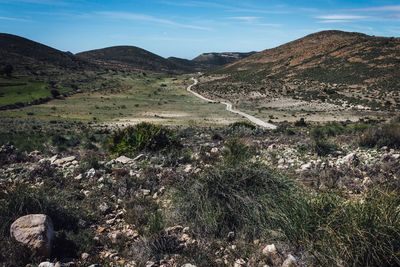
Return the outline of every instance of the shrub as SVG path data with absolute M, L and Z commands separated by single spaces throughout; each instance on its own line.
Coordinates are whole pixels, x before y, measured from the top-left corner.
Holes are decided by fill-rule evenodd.
M 73 203 L 53 187 L 53 189 L 47 188 L 36 189 L 23 185 L 18 184 L 12 188 L 8 186 L 0 189 L 0 220 L 2 223 L 0 229 L 0 259 L 6 259 L 6 266 L 13 266 L 14 259 L 9 257 L 8 253 L 12 252 L 13 248 L 3 249 L 10 245 L 19 247 L 10 240 L 9 233 L 10 226 L 13 221 L 22 216 L 29 214 L 46 214 L 52 219 L 57 236 L 55 243 L 55 249 L 52 256 L 59 258 L 72 257 L 76 257 L 87 248 L 94 248 L 93 234 L 89 231 L 83 233 L 78 222 L 81 220 L 89 220 L 89 216 L 80 208 L 73 207 L 77 204 Z M 30 262 L 30 254 L 28 253 L 29 257 L 18 258 L 19 266 L 23 266 Z M 65 235 L 60 234 L 64 231 Z M 21 261 L 25 262 L 22 265 Z M 22 250 L 20 251 L 26 253 Z
M 315 139 L 314 142 L 314 149 L 318 156 L 326 156 L 331 154 L 338 150 L 338 149 L 337 145 L 334 144 L 329 141 L 329 140 L 325 138 L 321 138 L 319 139 Z
M 223 165 L 218 166 L 206 171 L 197 177 L 187 180 L 179 189 L 177 194 L 176 201 L 179 211 L 178 213 L 183 215 L 183 220 L 192 224 L 195 230 L 202 233 L 214 236 L 225 236 L 230 231 L 241 232 L 246 235 L 253 236 L 259 236 L 269 226 L 273 224 L 274 218 L 274 209 L 279 209 L 280 203 L 289 203 L 285 198 L 290 198 L 293 189 L 295 188 L 289 180 L 267 169 L 263 165 L 246 163 L 247 164 Z
M 325 215 L 325 219 L 320 228 L 315 232 L 313 249 L 316 253 L 317 259 L 322 266 L 333 266 L 345 264 L 347 266 L 400 266 L 400 212 L 399 208 L 400 202 L 400 197 L 398 192 L 376 189 L 367 193 L 364 198 L 350 201 L 338 201 L 329 212 L 322 210 L 317 213 Z
M 304 118 L 300 118 L 300 120 L 295 122 L 294 125 L 298 127 L 307 127 L 307 123 L 306 123 Z
M 229 125 L 228 127 L 233 129 L 240 128 L 247 128 L 251 130 L 257 129 L 255 128 L 257 127 L 253 124 L 249 122 L 245 121 L 238 121 L 240 122 L 235 122 Z
M 161 212 L 157 203 L 150 199 L 143 197 L 134 197 L 133 199 L 127 202 L 125 208 L 127 212 L 126 213 L 125 218 L 127 222 L 133 224 L 138 228 L 141 233 L 148 234 L 156 234 L 160 232 L 164 227 L 164 220 Z
M 239 139 L 231 139 L 224 143 L 225 144 L 223 153 L 224 159 L 228 164 L 233 164 L 240 163 L 244 161 L 249 160 L 252 156 L 253 152 L 252 154 L 251 148 L 244 143 L 244 142 Z
M 400 124 L 396 123 L 383 124 L 384 125 L 371 128 L 367 129 L 361 136 L 359 140 L 359 145 L 366 147 L 379 147 L 386 146 L 390 148 L 400 148 Z
M 180 145 L 176 137 L 173 132 L 168 129 L 161 126 L 155 125 L 148 123 L 141 123 L 133 127 L 130 127 L 114 132 L 108 142 L 108 148 L 113 154 L 120 155 L 131 155 L 142 150 L 157 151 L 167 148 L 180 147 Z

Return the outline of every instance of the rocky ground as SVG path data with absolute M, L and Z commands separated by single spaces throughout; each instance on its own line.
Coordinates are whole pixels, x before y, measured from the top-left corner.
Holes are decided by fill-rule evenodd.
M 105 150 L 100 142 L 93 142 L 93 147 L 67 149 L 63 151 L 44 152 L 34 151 L 24 152 L 11 145 L 2 145 L 0 152 L 0 187 L 1 193 L 0 211 L 3 222 L 0 255 L 0 265 L 5 266 L 38 266 L 42 267 L 59 266 L 229 266 L 320 266 L 307 246 L 298 246 L 284 238 L 276 238 L 274 234 L 246 237 L 232 230 L 226 235 L 217 237 L 199 232 L 196 227 L 176 214 L 180 209 L 176 207 L 175 196 L 180 184 L 215 167 L 218 163 L 227 159 L 227 151 L 232 151 L 231 139 L 252 151 L 248 160 L 262 164 L 273 172 L 280 173 L 299 183 L 305 190 L 315 193 L 339 191 L 349 199 L 358 197 L 376 185 L 396 182 L 400 177 L 400 147 L 387 146 L 363 147 L 357 142 L 363 131 L 347 131 L 328 138 L 336 145 L 325 154 L 318 150 L 315 144 L 318 140 L 312 134 L 318 126 L 308 125 L 282 125 L 277 131 L 266 131 L 244 125 L 215 129 L 194 128 L 178 129 L 179 148 L 155 152 L 146 149 L 125 155 L 116 155 Z M 27 250 L 11 248 L 22 243 Z M 349 124 L 344 129 L 350 129 L 355 125 Z

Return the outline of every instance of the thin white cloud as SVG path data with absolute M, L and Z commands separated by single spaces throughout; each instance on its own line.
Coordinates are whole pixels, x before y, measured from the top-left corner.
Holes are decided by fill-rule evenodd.
M 339 14 L 337 15 L 329 15 L 317 16 L 316 18 L 324 20 L 357 20 L 369 18 L 367 16 L 351 15 L 347 15 Z
M 198 30 L 204 30 L 208 31 L 212 29 L 209 28 L 196 25 L 194 25 L 181 23 L 171 20 L 157 17 L 144 14 L 125 12 L 96 12 L 95 14 L 111 19 L 128 20 L 134 21 L 138 21 L 152 23 L 169 26 L 181 28 L 191 29 Z
M 315 17 L 315 18 L 319 19 L 318 23 L 350 23 L 356 21 L 368 19 L 370 17 L 357 15 L 341 14 L 334 14 L 332 15 L 323 15 Z
M 12 21 L 17 22 L 27 22 L 30 20 L 25 19 L 12 17 L 0 16 L 0 20 Z
M 400 12 L 400 5 L 388 5 L 384 6 L 379 6 L 364 8 L 354 9 L 350 9 L 354 11 L 369 12 Z
M 244 22 L 251 23 L 259 20 L 260 18 L 261 20 L 261 17 L 249 16 L 237 16 L 235 17 L 230 17 L 230 19 L 231 19 Z

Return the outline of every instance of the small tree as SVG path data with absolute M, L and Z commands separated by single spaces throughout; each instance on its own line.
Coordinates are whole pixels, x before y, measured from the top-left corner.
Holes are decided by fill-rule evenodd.
M 55 98 L 56 98 L 60 96 L 60 94 L 58 90 L 54 89 L 53 89 L 50 91 L 54 99 Z
M 12 75 L 12 73 L 14 70 L 13 66 L 9 64 L 5 65 L 7 66 L 4 66 L 1 72 L 3 74 L 7 76 L 7 77 L 11 77 Z

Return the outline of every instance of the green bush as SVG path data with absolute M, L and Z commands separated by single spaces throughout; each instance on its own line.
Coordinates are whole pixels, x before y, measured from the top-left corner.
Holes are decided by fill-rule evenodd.
M 25 185 L 18 185 L 14 188 L 0 188 L 0 220 L 2 223 L 0 229 L 0 259 L 5 258 L 8 266 L 12 266 L 14 261 L 29 263 L 31 256 L 28 252 L 29 257 L 18 259 L 9 258 L 9 253 L 15 248 L 7 248 L 8 244 L 14 245 L 10 238 L 9 229 L 13 221 L 22 216 L 29 214 L 46 214 L 52 219 L 57 236 L 55 243 L 55 248 L 52 255 L 57 258 L 76 257 L 86 249 L 94 247 L 93 235 L 92 231 L 80 229 L 79 220 L 90 220 L 89 216 L 80 208 L 75 208 L 76 204 L 56 190 L 45 188 L 38 189 L 29 187 Z M 23 266 L 22 264 L 17 266 Z
M 354 266 L 400 266 L 400 196 L 398 192 L 383 190 L 372 190 L 366 194 L 365 198 L 348 201 L 343 200 L 333 204 L 329 211 L 321 210 L 316 213 L 325 218 L 320 223 L 320 227 L 314 234 L 312 249 L 314 252 L 321 266 L 335 266 L 339 265 Z
M 252 149 L 239 139 L 231 139 L 227 141 L 226 141 L 224 145 L 223 155 L 224 157 L 225 162 L 229 164 L 238 164 L 244 161 L 246 161 L 252 158 L 253 153 Z
M 112 135 L 108 142 L 108 148 L 111 153 L 118 155 L 131 155 L 142 150 L 157 151 L 168 148 L 175 147 L 179 147 L 180 145 L 174 133 L 170 130 L 164 127 L 147 123 L 141 123 L 137 125 L 120 130 L 115 131 Z
M 159 205 L 151 199 L 144 197 L 135 197 L 127 202 L 125 206 L 126 212 L 125 218 L 127 222 L 132 224 L 143 234 L 158 234 L 164 227 L 165 222 L 162 214 L 159 208 Z
M 369 148 L 386 146 L 390 148 L 394 148 L 396 149 L 400 148 L 400 123 L 389 123 L 384 125 L 371 128 L 367 129 L 361 136 L 359 140 L 359 144 L 364 147 L 369 147 Z
M 257 129 L 255 128 L 257 127 L 253 124 L 247 121 L 238 121 L 240 122 L 235 122 L 229 125 L 228 127 L 233 129 L 238 128 L 247 128 L 251 130 Z
M 222 165 L 208 170 L 197 177 L 188 180 L 179 188 L 176 199 L 176 203 L 179 210 L 179 214 L 183 215 L 183 220 L 192 224 L 194 228 L 200 233 L 215 236 L 225 236 L 230 231 L 240 232 L 248 236 L 259 236 L 274 223 L 276 210 L 280 210 L 281 203 L 288 203 L 295 187 L 292 182 L 280 175 L 276 174 L 259 164 L 248 164 Z
M 331 154 L 338 150 L 338 149 L 337 145 L 336 145 L 325 138 L 321 138 L 319 139 L 315 139 L 314 142 L 314 149 L 318 156 L 326 156 Z

